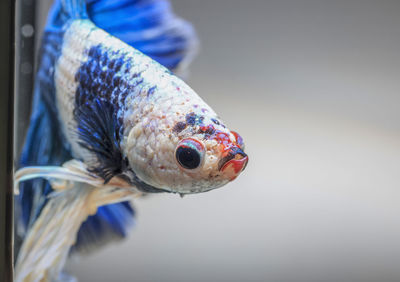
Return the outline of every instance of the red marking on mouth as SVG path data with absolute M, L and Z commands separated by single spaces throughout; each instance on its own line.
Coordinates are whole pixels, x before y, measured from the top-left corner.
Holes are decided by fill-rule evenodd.
M 232 176 L 229 181 L 233 181 L 246 167 L 248 162 L 248 156 L 243 157 L 239 155 L 237 156 L 241 157 L 240 159 L 236 158 L 230 160 L 223 165 L 221 169 L 222 172 L 227 172 L 230 170 L 232 170 Z

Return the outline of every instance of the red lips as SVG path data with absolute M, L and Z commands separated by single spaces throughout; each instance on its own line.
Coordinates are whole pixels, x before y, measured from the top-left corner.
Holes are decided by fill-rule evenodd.
M 224 157 L 221 161 L 220 167 L 220 171 L 230 175 L 230 179 L 231 181 L 235 179 L 245 168 L 248 162 L 248 157 L 241 149 L 237 147 L 232 147 L 229 151 L 226 157 Z
M 229 172 L 231 169 L 232 171 L 232 176 L 230 180 L 232 181 L 233 180 L 244 170 L 248 162 L 248 156 L 246 156 L 240 159 L 233 159 L 227 162 L 222 166 L 221 171 L 224 172 Z

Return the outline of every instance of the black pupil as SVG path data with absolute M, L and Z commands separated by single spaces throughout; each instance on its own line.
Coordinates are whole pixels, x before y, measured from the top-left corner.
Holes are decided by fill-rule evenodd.
M 176 157 L 178 161 L 184 168 L 189 169 L 194 169 L 198 167 L 200 163 L 200 154 L 194 149 L 186 147 L 178 147 L 176 153 Z

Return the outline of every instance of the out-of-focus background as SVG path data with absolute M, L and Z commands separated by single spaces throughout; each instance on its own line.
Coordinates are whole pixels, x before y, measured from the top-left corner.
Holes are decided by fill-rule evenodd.
M 172 0 L 176 13 L 193 23 L 198 32 L 202 47 L 199 55 L 192 65 L 188 82 L 219 114 L 231 128 L 238 131 L 244 138 L 250 161 L 246 171 L 234 182 L 221 189 L 203 194 L 184 197 L 164 194 L 150 196 L 136 201 L 137 223 L 128 240 L 103 249 L 94 255 L 74 259 L 67 268 L 82 281 L 305 281 L 369 281 L 373 282 L 400 281 L 400 25 L 400 1 L 348 0 L 344 1 L 278 0 L 218 0 Z M 43 23 L 46 9 L 39 8 L 39 18 Z M 40 3 L 46 7 L 48 0 Z

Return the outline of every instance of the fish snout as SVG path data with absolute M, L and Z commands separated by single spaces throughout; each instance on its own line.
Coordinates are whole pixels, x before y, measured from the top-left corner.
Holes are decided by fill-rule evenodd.
M 240 148 L 235 146 L 229 149 L 226 154 L 221 160 L 219 164 L 219 170 L 224 173 L 230 176 L 230 181 L 231 181 L 235 179 L 246 167 L 249 159 L 247 155 Z

